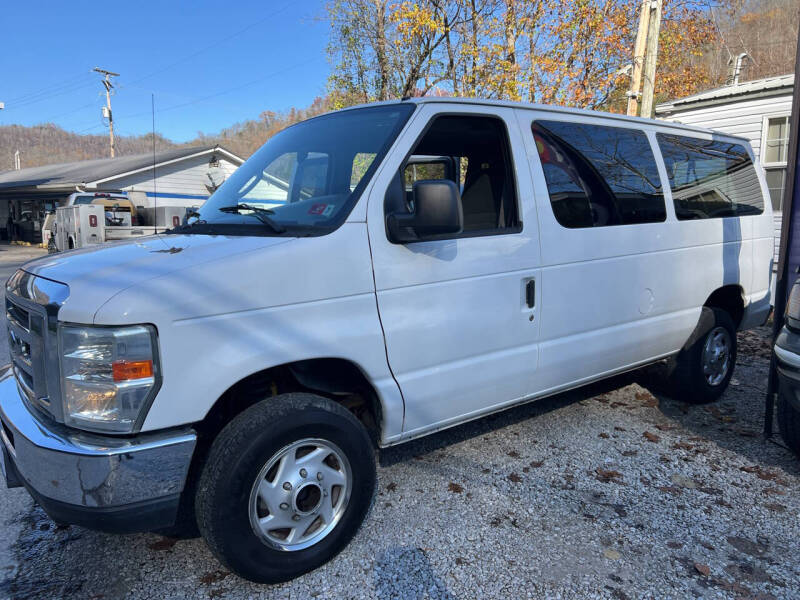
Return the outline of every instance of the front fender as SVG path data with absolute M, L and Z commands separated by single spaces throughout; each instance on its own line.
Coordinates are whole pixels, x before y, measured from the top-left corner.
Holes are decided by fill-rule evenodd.
M 324 357 L 340 357 L 359 366 L 378 392 L 384 416 L 384 437 L 401 433 L 403 409 L 401 394 L 389 371 L 376 302 L 365 223 L 347 223 L 329 235 L 300 239 L 213 261 L 151 279 L 124 291 L 108 301 L 94 317 L 97 324 L 153 323 L 158 328 L 163 384 L 145 420 L 142 430 L 155 430 L 201 421 L 225 390 L 253 373 L 292 362 Z

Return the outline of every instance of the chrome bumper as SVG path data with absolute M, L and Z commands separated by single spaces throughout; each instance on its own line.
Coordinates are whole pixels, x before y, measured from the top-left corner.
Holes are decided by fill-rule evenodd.
M 5 456 L 13 465 L 7 465 L 49 513 L 48 501 L 60 508 L 74 509 L 85 514 L 111 512 L 159 502 L 177 506 L 177 501 L 183 489 L 196 442 L 196 434 L 190 429 L 139 435 L 129 438 L 119 438 L 82 433 L 54 423 L 48 423 L 31 412 L 23 400 L 10 368 L 0 369 L 0 437 L 7 452 Z M 14 479 L 7 475 L 7 482 Z
M 779 392 L 796 410 L 800 411 L 800 334 L 793 331 L 784 326 L 780 331 L 773 349 L 775 354 L 777 365 L 777 371 L 780 385 Z

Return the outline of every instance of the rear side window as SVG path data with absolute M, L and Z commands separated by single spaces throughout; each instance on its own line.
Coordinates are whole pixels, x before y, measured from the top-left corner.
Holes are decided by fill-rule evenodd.
M 763 197 L 755 169 L 745 147 L 735 143 L 658 133 L 657 140 L 665 162 L 677 218 L 681 220 L 716 218 L 759 214 L 763 212 Z
M 637 130 L 571 122 L 538 120 L 532 124 L 532 130 L 543 169 L 553 211 L 558 222 L 564 227 L 579 228 L 661 222 L 667 218 L 661 183 L 651 147 L 645 133 Z

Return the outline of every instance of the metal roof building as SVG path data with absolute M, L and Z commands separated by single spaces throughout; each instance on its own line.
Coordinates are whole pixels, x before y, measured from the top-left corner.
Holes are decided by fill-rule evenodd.
M 794 74 L 779 76 L 737 83 L 706 91 L 690 96 L 657 105 L 656 114 L 660 117 L 667 117 L 688 111 L 706 107 L 723 105 L 738 101 L 743 97 L 749 100 L 753 100 L 785 95 L 787 89 L 791 91 L 794 81 Z
M 58 164 L 0 172 L 0 235 L 8 239 L 11 233 L 8 228 L 16 223 L 16 236 L 26 241 L 37 242 L 43 216 L 75 192 L 127 192 L 136 205 L 151 205 L 155 203 L 176 206 L 196 206 L 202 204 L 214 190 L 243 162 L 242 158 L 220 146 L 177 148 L 159 152 Z

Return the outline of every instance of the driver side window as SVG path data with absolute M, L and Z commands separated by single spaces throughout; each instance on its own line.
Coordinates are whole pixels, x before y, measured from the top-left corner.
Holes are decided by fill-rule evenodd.
M 507 133 L 503 121 L 497 117 L 469 115 L 446 115 L 435 118 L 416 146 L 403 168 L 403 181 L 407 207 L 413 211 L 413 185 L 415 181 L 447 179 L 454 182 L 460 191 L 463 216 L 463 235 L 483 235 L 518 232 L 521 228 L 517 208 L 516 188 Z

